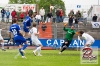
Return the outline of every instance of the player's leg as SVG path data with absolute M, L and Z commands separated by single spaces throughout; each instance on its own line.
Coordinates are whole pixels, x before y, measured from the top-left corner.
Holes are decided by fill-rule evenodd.
M 6 51 L 4 48 L 4 41 L 2 37 L 0 37 L 1 47 L 2 45 L 2 51 Z
M 23 31 L 24 34 L 22 35 L 26 38 L 29 37 L 29 28 L 24 27 L 23 29 L 24 33 Z
M 63 44 L 62 43 L 62 48 L 60 52 L 58 53 L 61 54 L 70 44 L 72 42 L 67 40 L 67 38 Z
M 22 43 L 24 43 L 23 47 L 21 49 L 22 52 L 25 53 L 24 51 L 27 47 L 28 45 L 26 39 L 24 37 L 20 37 L 21 44 Z
M 33 52 L 36 57 L 36 52 L 38 52 L 38 56 L 41 56 L 41 52 L 42 44 L 38 39 L 32 39 L 32 43 L 33 43 L 38 47 L 34 50 L 33 51 Z

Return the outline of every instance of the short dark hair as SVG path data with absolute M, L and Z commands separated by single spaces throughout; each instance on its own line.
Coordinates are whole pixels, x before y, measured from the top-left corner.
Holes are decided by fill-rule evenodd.
M 80 34 L 83 34 L 85 32 L 83 31 L 79 31 Z
M 16 19 L 12 19 L 12 24 L 17 22 L 17 20 Z
M 36 27 L 36 23 L 33 23 L 33 27 Z

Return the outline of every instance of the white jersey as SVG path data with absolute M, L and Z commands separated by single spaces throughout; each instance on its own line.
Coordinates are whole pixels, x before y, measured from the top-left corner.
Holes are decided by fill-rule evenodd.
M 2 29 L 0 29 L 0 35 L 1 37 L 1 33 Z
M 38 36 L 34 34 L 38 32 L 36 27 L 33 27 L 30 31 L 29 33 L 31 34 L 31 38 L 37 39 L 38 37 Z
M 86 33 L 83 33 L 82 36 L 86 41 L 87 44 L 91 44 L 94 43 L 95 40 L 94 39 L 92 36 Z
M 34 34 L 38 32 L 36 27 L 33 27 L 30 31 L 29 33 L 31 34 L 31 39 L 33 44 L 39 46 L 41 43 L 39 40 L 37 35 Z

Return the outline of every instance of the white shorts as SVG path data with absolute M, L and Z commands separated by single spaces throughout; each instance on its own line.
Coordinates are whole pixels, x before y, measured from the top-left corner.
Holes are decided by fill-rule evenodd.
M 32 42 L 32 44 L 36 45 L 37 46 L 41 45 L 42 44 L 39 39 L 37 39 L 31 38 Z
M 3 40 L 3 38 L 4 37 L 0 36 L 0 40 Z
M 87 43 L 86 44 L 92 45 L 95 41 L 96 40 L 90 40 L 85 42 Z

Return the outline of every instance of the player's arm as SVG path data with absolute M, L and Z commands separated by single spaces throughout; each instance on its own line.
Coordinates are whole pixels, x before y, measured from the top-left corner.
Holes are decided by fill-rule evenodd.
M 64 26 L 63 30 L 66 31 L 68 31 L 69 28 L 66 28 L 67 24 L 66 22 L 64 25 Z
M 23 37 L 23 32 L 20 27 L 21 26 L 17 26 L 19 32 Z
M 39 34 L 39 32 L 35 33 L 34 33 L 37 37 Z

